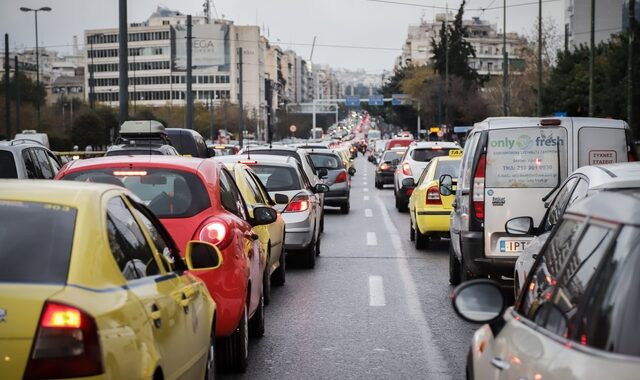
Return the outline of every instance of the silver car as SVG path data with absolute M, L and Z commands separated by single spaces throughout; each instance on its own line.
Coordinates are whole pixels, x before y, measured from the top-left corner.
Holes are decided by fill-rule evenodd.
M 53 179 L 62 166 L 60 162 L 48 148 L 39 142 L 28 139 L 16 139 L 11 141 L 4 141 L 0 142 L 0 178 L 23 179 Z
M 312 149 L 307 151 L 312 160 L 314 165 L 318 169 L 327 169 L 327 175 L 324 179 L 324 183 L 330 187 L 329 193 L 324 194 L 324 206 L 340 207 L 340 211 L 344 214 L 349 213 L 350 207 L 350 190 L 351 184 L 350 177 L 355 174 L 355 168 L 351 167 L 347 170 L 339 155 L 330 149 Z
M 314 268 L 316 256 L 320 254 L 320 246 L 321 242 L 320 225 L 322 214 L 322 206 L 320 202 L 320 195 L 329 191 L 329 187 L 321 183 L 312 185 L 298 161 L 292 157 L 268 155 L 252 155 L 248 159 L 243 156 L 238 158 L 239 162 L 249 165 L 267 189 L 271 197 L 277 203 L 275 207 L 278 212 L 282 213 L 285 223 L 285 246 L 288 256 L 299 256 L 302 260 L 305 267 Z

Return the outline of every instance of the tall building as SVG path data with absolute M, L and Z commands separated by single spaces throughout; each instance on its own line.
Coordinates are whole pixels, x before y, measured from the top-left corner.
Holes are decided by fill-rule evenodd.
M 570 47 L 576 47 L 584 44 L 588 46 L 590 41 L 591 19 L 591 0 L 565 0 L 565 33 Z M 618 33 L 622 30 L 623 24 L 624 0 L 595 1 L 595 29 L 594 36 L 595 44 L 608 40 L 612 34 Z

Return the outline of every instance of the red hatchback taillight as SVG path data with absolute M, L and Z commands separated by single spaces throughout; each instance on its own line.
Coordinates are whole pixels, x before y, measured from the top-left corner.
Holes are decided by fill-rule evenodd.
M 380 165 L 379 169 L 382 171 L 387 171 L 393 168 L 389 165 L 390 164 L 384 163 Z
M 472 201 L 475 213 L 475 216 L 479 219 L 484 219 L 484 200 L 485 180 L 486 158 L 485 154 L 482 154 L 479 159 L 474 176 L 473 181 L 473 186 Z
M 409 163 L 406 162 L 402 164 L 402 173 L 406 176 L 411 176 L 412 174 L 411 168 Z
M 348 177 L 348 174 L 346 170 L 343 170 L 336 176 L 335 183 L 339 183 L 346 182 Z
M 437 186 L 433 186 L 429 188 L 428 188 L 426 196 L 426 204 L 429 205 L 442 205 L 439 189 Z
M 221 249 L 225 248 L 231 241 L 231 235 L 230 230 L 226 223 L 222 221 L 218 220 L 208 220 L 201 229 L 198 235 L 198 239 L 212 244 L 216 246 Z
M 103 365 L 99 339 L 95 320 L 85 312 L 77 308 L 59 303 L 47 302 L 44 306 L 36 336 L 33 343 L 29 360 L 25 370 L 24 379 L 47 379 L 70 378 L 94 376 L 103 373 Z
M 285 208 L 282 213 L 299 212 L 308 210 L 310 205 L 310 201 L 308 195 L 301 193 L 293 197 L 293 198 Z

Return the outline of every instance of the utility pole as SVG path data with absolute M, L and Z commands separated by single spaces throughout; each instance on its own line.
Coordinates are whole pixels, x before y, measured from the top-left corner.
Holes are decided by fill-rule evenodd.
M 591 7 L 590 30 L 590 49 L 589 72 L 589 117 L 594 117 L 594 72 L 595 50 L 595 0 L 591 0 Z
M 633 84 L 635 75 L 634 71 L 634 55 L 635 35 L 637 26 L 635 16 L 635 0 L 629 0 L 628 5 L 629 6 L 628 13 L 629 28 L 628 33 L 628 46 L 627 91 L 627 121 L 633 132 L 638 136 L 633 115 L 634 95 L 634 88 Z
M 5 56 L 4 69 L 5 99 L 5 127 L 6 139 L 9 140 L 11 139 L 11 121 L 10 110 L 11 106 L 10 97 L 10 69 L 9 46 L 9 34 L 5 32 Z
M 15 67 L 14 72 L 14 81 L 16 89 L 15 98 L 16 122 L 16 130 L 17 132 L 21 130 L 21 93 L 20 95 L 21 82 L 19 74 L 18 59 L 17 54 L 14 58 L 14 63 Z M 9 136 L 6 137 L 9 139 Z
M 119 122 L 121 126 L 129 118 L 128 111 L 128 36 L 127 13 L 127 0 L 119 0 L 119 70 Z
M 448 4 L 447 4 L 445 16 L 445 34 L 444 32 L 445 40 L 445 99 L 444 103 L 445 107 L 444 112 L 445 116 L 444 120 L 446 125 L 448 125 L 448 107 L 449 85 L 449 36 L 448 29 L 449 25 L 448 24 Z
M 504 116 L 510 116 L 509 103 L 509 91 L 508 82 L 509 64 L 507 48 L 506 41 L 506 0 L 503 0 L 503 84 L 502 82 L 503 90 L 503 110 Z
M 210 99 L 210 109 L 209 107 L 210 115 L 209 127 L 210 131 L 210 139 L 213 144 L 214 138 L 214 107 L 215 93 L 212 89 L 212 95 L 208 98 L 208 102 Z
M 238 50 L 239 58 L 239 144 L 241 149 L 243 147 L 244 125 L 244 118 L 243 95 L 243 53 L 243 49 L 241 46 Z
M 193 129 L 193 103 L 192 78 L 192 16 L 187 14 L 187 35 L 186 40 L 187 46 L 186 52 L 187 56 L 186 89 L 186 101 L 185 124 L 185 128 L 189 129 Z
M 542 114 L 542 95 L 541 97 L 542 89 L 542 0 L 539 0 L 538 30 L 538 56 L 537 79 L 537 115 L 539 118 Z

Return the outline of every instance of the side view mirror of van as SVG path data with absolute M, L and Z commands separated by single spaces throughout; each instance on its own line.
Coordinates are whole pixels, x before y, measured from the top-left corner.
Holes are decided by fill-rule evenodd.
M 445 174 L 440 176 L 439 181 L 439 190 L 440 194 L 444 196 L 448 196 L 453 194 L 453 179 L 451 175 Z
M 533 217 L 517 217 L 511 219 L 506 222 L 505 227 L 506 232 L 512 235 L 527 235 L 532 233 L 533 227 Z

